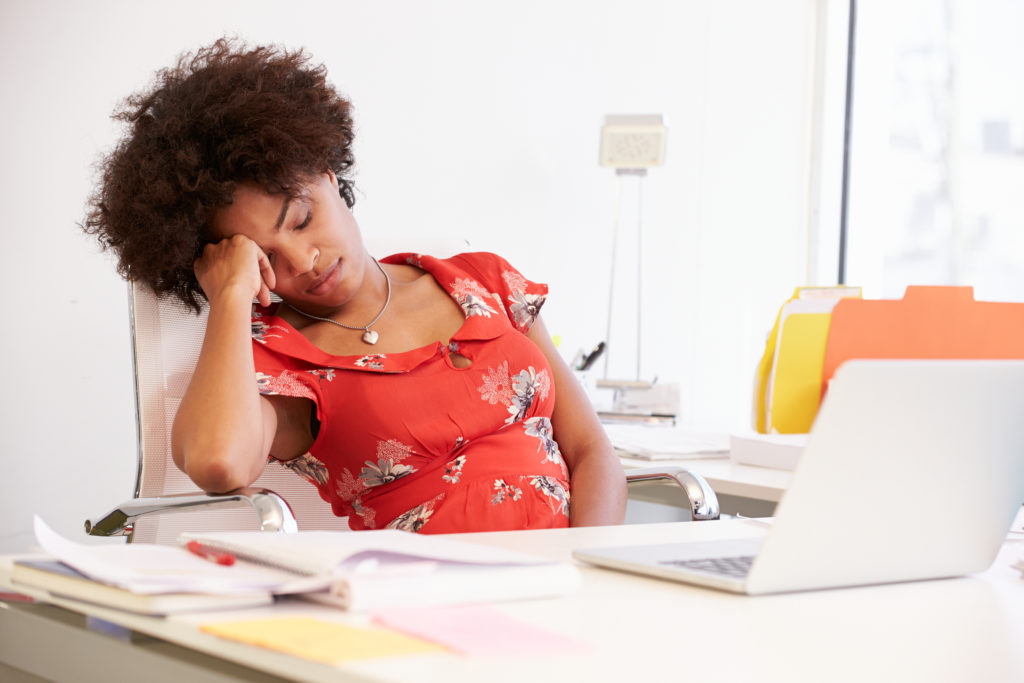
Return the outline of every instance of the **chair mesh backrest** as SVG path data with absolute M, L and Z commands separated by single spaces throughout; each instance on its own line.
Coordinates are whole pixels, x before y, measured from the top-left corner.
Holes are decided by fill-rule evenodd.
M 173 420 L 196 365 L 203 338 L 208 312 L 205 308 L 199 316 L 176 301 L 158 299 L 146 286 L 136 283 L 130 287 L 140 452 L 136 497 L 145 497 L 198 492 L 197 486 L 172 462 L 170 445 Z M 200 509 L 196 511 L 146 515 L 137 520 L 134 538 L 136 542 L 173 543 L 181 531 L 258 529 L 255 513 L 247 507 Z M 271 489 L 281 495 L 292 506 L 300 529 L 348 529 L 347 520 L 334 516 L 329 505 L 322 500 L 312 485 L 287 468 L 272 461 L 253 486 Z

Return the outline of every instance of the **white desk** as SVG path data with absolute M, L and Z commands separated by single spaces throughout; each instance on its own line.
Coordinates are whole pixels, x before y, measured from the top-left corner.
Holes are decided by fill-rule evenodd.
M 403 681 L 748 681 L 1020 681 L 1024 679 L 1024 583 L 1008 565 L 1024 551 L 1024 534 L 1008 541 L 992 569 L 978 577 L 752 598 L 587 567 L 582 591 L 566 598 L 498 604 L 498 609 L 515 618 L 581 639 L 588 651 L 558 656 L 470 658 L 447 654 L 368 660 L 333 668 L 199 634 L 194 625 L 216 618 L 212 614 L 153 619 L 62 602 L 65 607 L 106 619 L 157 639 L 128 644 L 67 624 L 69 612 L 38 606 L 0 607 L 0 659 L 10 664 L 38 666 L 37 675 L 72 675 L 74 681 L 157 680 L 271 680 L 265 674 L 303 681 L 350 680 Z M 459 538 L 566 559 L 574 547 L 747 537 L 764 532 L 760 527 L 739 520 L 464 535 Z M 266 608 L 216 615 L 227 619 L 302 613 L 358 625 L 367 619 L 297 601 Z M 84 646 L 70 643 L 75 632 L 94 638 Z M 126 667 L 139 662 L 148 669 L 143 677 Z M 119 646 L 107 656 L 99 646 Z M 1020 530 L 1024 514 L 1014 526 Z

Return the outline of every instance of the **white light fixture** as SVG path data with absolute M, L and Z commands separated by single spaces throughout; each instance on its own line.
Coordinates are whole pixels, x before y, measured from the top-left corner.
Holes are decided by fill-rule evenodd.
M 638 115 L 607 115 L 601 130 L 600 153 L 600 165 L 616 169 L 617 188 L 614 215 L 609 286 L 606 339 L 608 346 L 604 359 L 604 378 L 600 384 L 608 386 L 634 387 L 638 383 L 650 387 L 641 377 L 643 284 L 642 185 L 649 167 L 658 166 L 664 164 L 667 129 L 661 114 L 642 114 Z M 635 378 L 631 380 L 609 378 L 609 359 L 614 354 L 622 354 L 613 342 L 613 310 L 616 291 L 616 273 L 618 265 L 620 215 L 622 211 L 622 184 L 624 175 L 636 178 L 636 219 L 635 234 L 636 246 L 635 318 L 631 325 L 635 334 Z M 619 315 L 618 326 L 629 325 Z
M 643 169 L 664 164 L 667 129 L 660 114 L 651 115 L 608 115 L 602 128 L 600 150 L 600 165 L 620 169 Z

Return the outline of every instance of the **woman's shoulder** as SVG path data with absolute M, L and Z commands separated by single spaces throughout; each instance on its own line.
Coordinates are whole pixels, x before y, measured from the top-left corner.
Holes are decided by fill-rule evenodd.
M 507 315 L 517 329 L 524 332 L 531 326 L 547 297 L 548 289 L 547 284 L 535 282 L 527 278 L 500 255 L 490 252 L 465 252 L 443 259 L 421 254 L 398 254 L 382 259 L 394 263 L 407 263 L 428 272 L 454 298 L 470 317 L 473 311 L 493 313 L 492 303 L 496 303 L 505 309 Z
M 504 282 L 513 273 L 519 275 L 519 271 L 500 255 L 491 252 L 478 251 L 474 252 L 464 252 L 441 258 L 427 254 L 410 252 L 394 254 L 380 260 L 384 263 L 409 265 L 431 274 L 440 280 L 439 276 L 467 277 L 485 282 Z

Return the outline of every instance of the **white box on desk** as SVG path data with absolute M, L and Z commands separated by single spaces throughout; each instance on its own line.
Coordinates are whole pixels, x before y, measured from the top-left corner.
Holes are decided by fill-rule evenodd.
M 730 458 L 737 463 L 779 469 L 794 470 L 808 438 L 808 434 L 770 434 L 749 433 L 730 435 Z

